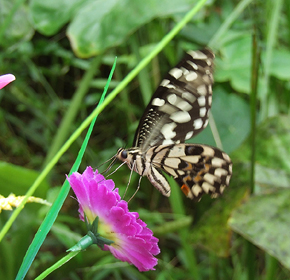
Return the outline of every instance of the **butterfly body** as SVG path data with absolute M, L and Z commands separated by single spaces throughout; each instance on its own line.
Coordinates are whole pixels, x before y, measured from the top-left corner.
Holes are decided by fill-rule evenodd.
M 219 195 L 229 183 L 232 172 L 232 164 L 228 155 L 216 148 L 198 144 L 185 144 L 184 141 L 190 139 L 204 129 L 208 123 L 208 116 L 212 101 L 213 67 L 214 54 L 208 50 L 189 51 L 183 60 L 170 70 L 153 95 L 142 117 L 136 132 L 134 142 L 134 147 L 127 149 L 119 149 L 116 157 L 127 164 L 130 169 L 136 172 L 141 176 L 147 176 L 150 182 L 165 196 L 170 196 L 170 186 L 163 174 L 162 171 L 172 176 L 179 184 L 187 197 L 199 200 L 203 193 L 208 193 L 215 197 Z

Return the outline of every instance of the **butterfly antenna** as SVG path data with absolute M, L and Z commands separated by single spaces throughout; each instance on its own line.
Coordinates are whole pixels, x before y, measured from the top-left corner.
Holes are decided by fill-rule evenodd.
M 113 174 L 125 164 L 126 164 L 126 162 L 122 162 L 117 168 L 108 175 L 105 177 L 107 178 Z M 105 170 L 107 173 L 108 167 L 107 170 Z M 110 165 L 112 165 L 111 163 Z
M 135 192 L 128 201 L 128 203 L 132 200 L 139 190 L 140 189 L 140 185 L 142 177 L 141 175 L 138 182 L 138 186 Z
M 101 166 L 108 162 L 112 160 L 112 161 L 106 169 L 102 172 L 100 173 L 103 174 L 104 174 L 108 172 L 111 168 L 115 162 L 116 160 L 116 155 L 115 155 L 100 165 Z
M 104 162 L 98 166 L 97 165 L 97 169 L 99 169 L 99 167 L 103 166 L 105 164 L 110 161 L 114 158 L 116 158 L 116 154 L 109 159 Z

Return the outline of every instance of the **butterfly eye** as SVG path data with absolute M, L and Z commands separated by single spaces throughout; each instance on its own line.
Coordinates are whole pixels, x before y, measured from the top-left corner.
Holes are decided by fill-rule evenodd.
M 124 159 L 128 158 L 127 157 L 127 151 L 123 150 L 121 153 L 121 157 Z

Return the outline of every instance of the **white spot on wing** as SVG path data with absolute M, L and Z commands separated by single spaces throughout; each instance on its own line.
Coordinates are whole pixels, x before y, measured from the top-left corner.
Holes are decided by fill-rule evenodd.
M 189 60 L 185 61 L 190 65 L 191 65 L 194 70 L 198 70 L 198 66 L 193 62 Z
M 208 96 L 208 102 L 211 107 L 212 101 L 212 96 L 210 96 L 212 95 Z
M 202 108 L 200 108 L 200 117 L 204 117 L 206 114 L 206 108 L 204 107 Z
M 170 114 L 168 115 L 172 114 L 178 110 L 173 106 L 169 104 L 165 104 L 165 105 L 158 108 L 158 110 L 165 113 L 166 114 Z
M 193 199 L 194 197 L 192 192 L 189 192 L 187 195 L 188 198 Z
M 206 146 L 202 146 L 204 151 L 203 151 L 202 155 L 204 155 L 214 157 L 214 153 L 215 153 L 213 148 Z
M 182 70 L 183 74 L 184 75 L 185 75 L 189 74 L 189 70 L 185 69 L 187 68 L 181 67 L 180 69 Z
M 198 94 L 202 95 L 206 95 L 207 91 L 207 88 L 204 84 L 199 86 L 198 85 L 197 90 Z
M 208 84 L 212 84 L 212 78 L 209 72 L 207 75 L 203 75 L 203 77 L 202 77 L 205 83 Z
M 168 157 L 183 157 L 187 156 L 185 154 L 185 150 L 183 146 L 184 145 L 174 145 L 170 150 L 169 155 L 168 153 Z
M 196 162 L 197 164 L 200 158 L 200 156 L 188 156 L 184 157 L 179 157 L 185 161 L 195 164 Z
M 171 81 L 167 79 L 163 79 L 160 84 L 160 86 L 166 87 L 170 82 Z
M 209 183 L 212 185 L 214 185 L 215 182 L 217 178 L 212 174 L 208 173 L 207 172 L 204 176 L 204 179 Z
M 173 131 L 177 125 L 174 123 L 168 123 L 170 124 L 166 124 L 161 128 L 161 132 L 166 140 L 170 140 L 172 142 L 172 140 L 171 139 L 175 137 L 177 132 Z M 168 143 L 164 143 L 164 142 L 163 140 L 163 144 L 166 144 Z
M 182 111 L 190 111 L 192 108 L 191 104 L 188 102 L 184 100 L 175 94 L 171 94 L 167 96 L 167 99 L 170 104 L 175 106 L 181 110 Z
M 206 100 L 205 96 L 200 96 L 200 98 L 199 96 L 197 100 L 200 107 L 204 107 L 206 104 Z
M 163 140 L 162 144 L 164 145 L 168 145 L 176 143 L 172 140 L 170 139 L 166 139 L 164 140 Z
M 187 81 L 191 81 L 195 80 L 198 76 L 196 72 L 190 71 L 185 77 L 185 78 Z
M 185 141 L 186 140 L 190 139 L 193 135 L 193 131 L 191 131 L 187 133 L 185 137 Z
M 174 177 L 177 177 L 177 175 L 175 171 L 171 168 L 166 166 L 163 166 L 163 167 L 166 172 Z
M 210 67 L 212 64 L 211 60 L 207 59 L 206 62 Z
M 196 98 L 192 93 L 185 91 L 182 93 L 182 98 L 186 99 L 192 103 L 195 102 Z
M 202 188 L 198 185 L 197 184 L 193 186 L 191 190 L 192 190 L 193 194 L 196 196 L 200 195 L 198 194 L 202 192 Z
M 193 108 L 192 107 L 187 101 L 181 100 L 179 97 L 180 101 L 176 104 L 174 105 L 180 109 L 180 110 L 185 111 L 189 111 Z
M 179 160 L 181 159 L 175 158 L 166 158 L 164 162 L 164 164 L 174 169 L 178 169 L 178 166 L 181 161 Z
M 168 88 L 172 88 L 174 89 L 177 88 L 173 85 L 169 83 L 171 82 L 167 79 L 163 79 L 161 83 L 160 82 L 160 86 Z
M 222 154 L 224 159 L 227 161 L 231 161 L 229 156 L 225 153 Z
M 226 184 L 229 185 L 230 180 L 231 176 L 229 174 L 226 179 Z
M 208 124 L 209 120 L 207 119 L 204 124 L 203 127 L 204 129 Z
M 177 79 L 179 79 L 182 75 L 182 70 L 177 68 L 174 68 L 170 70 L 169 73 L 170 75 Z
M 155 106 L 159 106 L 157 107 L 162 106 L 165 104 L 165 100 L 158 98 L 154 98 L 152 101 L 152 105 Z
M 167 96 L 167 99 L 170 104 L 175 105 L 176 101 L 177 101 L 177 97 L 176 94 L 171 94 Z
M 220 177 L 224 175 L 227 175 L 228 173 L 225 169 L 219 168 L 215 169 L 215 170 L 214 174 L 218 177 Z
M 200 119 L 196 119 L 193 124 L 195 129 L 199 129 L 202 128 L 203 124 L 203 123 L 202 119 L 198 118 Z
M 207 56 L 203 53 L 200 51 L 194 51 L 190 50 L 192 51 L 188 51 L 188 54 L 192 56 L 193 59 L 198 59 L 203 60 L 207 59 Z
M 214 157 L 211 162 L 213 166 L 217 167 L 221 167 L 225 162 L 225 160 L 220 158 Z
M 170 120 L 171 119 L 176 122 L 179 123 L 185 123 L 191 120 L 191 118 L 188 112 L 183 111 L 179 111 L 174 113 L 170 116 Z
M 202 188 L 206 193 L 210 193 L 208 192 L 210 191 L 214 192 L 215 190 L 215 188 L 210 184 L 206 182 L 203 182 L 202 187 Z

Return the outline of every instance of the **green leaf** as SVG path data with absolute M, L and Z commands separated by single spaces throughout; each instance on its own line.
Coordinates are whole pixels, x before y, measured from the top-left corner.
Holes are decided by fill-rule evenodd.
M 172 13 L 185 12 L 195 5 L 196 1 L 188 0 L 173 1 L 169 0 L 161 0 L 157 1 L 153 0 L 143 1 L 117 0 L 97 1 L 88 1 L 86 5 L 82 6 L 77 14 L 72 21 L 68 29 L 67 34 L 75 53 L 81 57 L 89 57 L 99 54 L 109 47 L 118 45 L 125 41 L 127 37 L 144 24 L 156 17 L 161 17 L 171 15 Z
M 290 237 L 289 233 L 290 223 L 290 190 L 288 189 L 267 195 L 251 197 L 247 202 L 234 212 L 229 222 L 231 228 L 262 249 L 279 260 L 284 266 L 290 269 Z
M 290 173 L 284 170 L 271 168 L 256 164 L 255 169 L 255 193 L 258 194 L 263 194 L 275 191 L 280 188 L 289 188 L 290 186 Z
M 0 183 L 1 195 L 6 196 L 13 192 L 16 195 L 24 195 L 32 184 L 36 179 L 39 175 L 39 173 L 35 171 L 8 163 L 4 162 L 0 162 Z M 49 186 L 45 181 L 40 184 L 40 187 L 36 190 L 35 195 L 36 196 L 44 198 L 49 187 Z
M 228 41 L 220 50 L 222 56 L 216 58 L 216 66 L 215 81 L 222 82 L 229 81 L 234 89 L 240 92 L 250 93 L 251 69 L 251 34 L 247 33 L 243 33 L 238 37 L 234 37 L 233 40 Z
M 218 82 L 224 82 L 229 81 L 234 89 L 240 92 L 246 93 L 250 93 L 251 89 L 250 87 L 251 83 L 251 71 L 252 39 L 251 35 L 247 33 L 233 32 L 229 32 L 223 40 L 224 42 L 220 50 L 221 56 L 216 58 L 216 67 L 215 80 Z M 269 74 L 279 79 L 286 80 L 290 79 L 290 52 L 284 48 L 280 50 L 273 50 L 270 70 Z M 261 77 L 259 80 L 259 92 L 264 91 Z M 265 53 L 262 53 L 261 58 L 264 62 Z
M 2 0 L 0 6 L 0 46 L 4 47 L 9 48 L 14 44 L 19 43 L 19 41 L 29 41 L 33 35 L 34 31 L 31 24 L 29 19 L 29 15 L 27 9 L 27 5 L 23 4 L 16 0 L 13 1 L 9 0 Z
M 33 21 L 35 29 L 41 33 L 48 36 L 56 34 L 65 24 L 69 22 L 73 15 L 76 13 L 83 3 L 88 2 L 84 0 L 52 0 L 48 1 L 36 0 L 30 0 L 30 11 L 31 17 Z
M 289 80 L 290 78 L 290 53 L 289 51 L 285 49 L 280 49 L 282 50 L 273 50 L 272 59 L 270 70 L 270 74 L 275 77 L 282 80 Z
M 289 173 L 290 171 L 290 160 L 289 162 L 290 154 L 289 144 L 290 142 L 290 135 L 289 133 L 290 129 L 289 116 L 278 116 L 266 120 L 257 127 L 256 142 L 256 162 L 263 166 L 269 167 L 275 169 L 283 170 Z M 235 152 L 232 158 L 237 160 L 247 162 L 250 158 L 250 147 L 249 140 L 247 140 L 240 149 Z
M 242 166 L 235 166 L 233 176 L 231 180 L 230 186 L 226 188 L 222 196 L 218 198 L 213 202 L 210 198 L 206 202 L 206 197 L 204 197 L 198 206 L 204 209 L 208 209 L 202 216 L 196 224 L 193 231 L 191 232 L 189 240 L 193 244 L 201 246 L 221 257 L 225 257 L 229 256 L 231 247 L 231 230 L 228 226 L 228 220 L 231 216 L 233 209 L 237 208 L 248 194 L 247 185 L 248 170 Z M 239 173 L 234 172 L 239 169 Z M 238 179 L 242 176 L 241 180 Z

